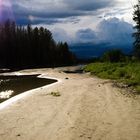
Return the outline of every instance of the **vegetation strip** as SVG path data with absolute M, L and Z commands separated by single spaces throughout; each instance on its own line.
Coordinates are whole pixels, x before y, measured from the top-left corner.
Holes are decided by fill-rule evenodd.
M 91 72 L 92 75 L 95 75 L 101 78 L 107 79 L 118 80 L 116 81 L 121 82 L 128 86 L 129 87 L 135 88 L 135 89 L 139 94 L 140 92 L 140 63 L 106 63 L 108 62 L 101 63 L 97 62 L 99 63 L 93 63 L 88 65 L 84 67 L 84 71 L 89 72 Z

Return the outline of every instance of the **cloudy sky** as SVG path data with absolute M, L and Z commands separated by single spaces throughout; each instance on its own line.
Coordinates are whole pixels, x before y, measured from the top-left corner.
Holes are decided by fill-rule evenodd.
M 133 7 L 137 0 L 0 0 L 0 20 L 4 20 L 8 18 L 14 19 L 19 24 L 25 25 L 29 23 L 33 24 L 33 26 L 44 26 L 48 28 L 53 32 L 54 36 L 57 41 L 67 41 L 70 43 L 88 43 L 108 42 L 113 44 L 122 43 L 126 44 L 130 44 L 132 41 L 131 35 L 133 31 L 132 27 L 134 23 L 132 19 Z

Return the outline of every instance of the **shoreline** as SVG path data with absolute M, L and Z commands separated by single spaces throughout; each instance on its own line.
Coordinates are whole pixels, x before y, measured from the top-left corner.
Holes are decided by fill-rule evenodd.
M 45 76 L 45 78 L 43 74 L 41 74 L 36 77 L 42 78 L 55 80 L 57 81 L 51 84 L 40 87 L 26 91 L 19 94 L 10 98 L 5 101 L 1 103 L 0 104 L 0 111 L 11 105 L 21 99 L 25 98 L 25 97 L 33 95 L 35 91 L 39 90 L 41 88 L 45 88 L 43 87 L 48 88 L 55 85 L 60 83 L 61 81 L 62 80 L 53 77 Z M 16 76 L 19 74 L 15 75 Z M 22 75 L 21 73 L 20 75 Z

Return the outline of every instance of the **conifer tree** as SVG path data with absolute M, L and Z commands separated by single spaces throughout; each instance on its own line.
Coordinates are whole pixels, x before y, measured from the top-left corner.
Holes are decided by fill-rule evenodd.
M 4 67 L 9 68 L 22 68 L 43 67 L 50 67 L 66 65 L 73 64 L 75 56 L 69 51 L 68 44 L 66 43 L 56 43 L 54 39 L 53 38 L 52 33 L 47 29 L 43 27 L 37 28 L 39 27 L 32 28 L 31 24 L 26 26 L 28 27 L 19 26 L 9 20 L 8 20 L 4 23 L 0 24 L 0 68 Z
M 136 31 L 135 32 L 133 35 L 135 39 L 134 46 L 134 56 L 139 59 L 140 59 L 140 0 L 138 0 L 138 4 L 134 6 L 134 10 L 133 19 L 134 20 L 136 24 L 134 28 L 135 28 Z

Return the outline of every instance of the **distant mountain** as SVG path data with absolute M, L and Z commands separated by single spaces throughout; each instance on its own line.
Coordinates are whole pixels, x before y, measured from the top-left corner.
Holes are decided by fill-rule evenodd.
M 108 43 L 95 44 L 89 43 L 85 43 L 79 44 L 81 43 L 77 44 L 79 43 L 75 44 L 73 44 L 69 45 L 70 50 L 74 53 L 75 53 L 78 58 L 85 59 L 89 59 L 102 56 L 106 51 L 114 49 L 118 49 L 122 50 L 123 53 L 127 54 L 131 54 L 132 52 L 132 46 L 121 46 L 117 45 L 119 46 L 112 45 Z

